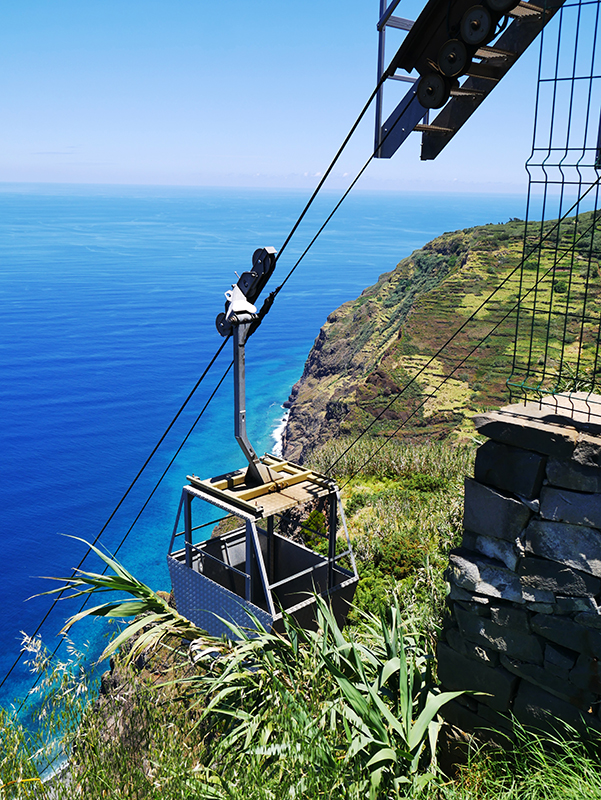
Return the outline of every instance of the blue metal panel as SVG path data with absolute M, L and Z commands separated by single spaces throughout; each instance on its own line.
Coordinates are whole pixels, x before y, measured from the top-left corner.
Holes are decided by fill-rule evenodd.
M 255 627 L 247 612 L 251 612 L 267 630 L 271 629 L 274 617 L 267 612 L 223 587 L 168 555 L 167 560 L 178 612 L 211 635 L 232 637 L 232 632 L 218 617 L 225 619 L 243 628 L 249 629 Z
M 427 109 L 420 104 L 417 98 L 417 84 L 413 84 L 407 93 L 383 125 L 380 134 L 381 145 L 376 155 L 380 158 L 391 158 L 420 121 L 427 113 Z

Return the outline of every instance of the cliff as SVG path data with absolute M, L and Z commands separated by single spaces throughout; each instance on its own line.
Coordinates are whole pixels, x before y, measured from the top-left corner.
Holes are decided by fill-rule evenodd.
M 408 437 L 414 440 L 445 437 L 462 426 L 474 411 L 507 402 L 506 380 L 511 376 L 515 331 L 515 314 L 510 313 L 517 300 L 524 239 L 524 221 L 512 220 L 505 224 L 480 226 L 441 235 L 407 257 L 354 300 L 345 303 L 329 316 L 317 337 L 299 381 L 294 386 L 286 406 L 291 410 L 283 438 L 283 454 L 290 460 L 301 463 L 318 444 L 340 435 L 355 435 L 370 424 L 370 434 Z M 552 263 L 554 250 L 550 248 L 533 258 L 528 275 L 531 282 Z M 588 236 L 575 249 L 575 264 L 585 262 L 592 244 Z M 540 236 L 540 225 L 530 223 L 526 244 L 534 247 Z M 574 239 L 574 230 L 569 220 L 562 224 L 559 238 Z M 598 252 L 594 247 L 595 294 L 598 290 Z M 554 222 L 547 222 L 544 232 L 552 231 Z M 443 347 L 451 335 L 459 331 L 450 344 Z M 551 331 L 551 338 L 563 335 L 561 331 Z M 583 274 L 573 277 L 584 285 Z M 581 215 L 580 222 L 585 225 L 587 215 Z M 490 302 L 478 308 L 494 292 Z M 562 289 L 554 279 L 556 293 Z M 570 335 L 577 340 L 577 330 Z

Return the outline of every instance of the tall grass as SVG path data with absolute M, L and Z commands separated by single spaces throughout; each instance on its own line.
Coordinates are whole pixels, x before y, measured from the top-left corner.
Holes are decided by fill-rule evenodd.
M 125 657 L 108 682 L 112 689 L 92 705 L 70 704 L 68 716 L 56 719 L 57 704 L 50 719 L 62 725 L 63 749 L 69 756 L 68 770 L 49 787 L 36 780 L 36 767 L 56 751 L 55 741 L 27 735 L 12 719 L 3 719 L 3 747 L 0 753 L 1 796 L 11 797 L 162 798 L 306 798 L 339 797 L 358 798 L 401 797 L 409 790 L 437 779 L 433 769 L 439 725 L 435 718 L 442 704 L 458 693 L 440 694 L 432 682 L 431 658 L 423 650 L 418 632 L 405 633 L 397 606 L 389 619 L 366 615 L 361 635 L 342 633 L 325 602 L 318 599 L 318 630 L 302 631 L 289 619 L 284 637 L 264 630 L 250 636 L 242 629 L 231 627 L 237 642 L 200 640 L 189 648 L 169 648 L 159 632 L 145 671 Z
M 517 743 L 513 749 L 494 753 L 483 750 L 475 750 L 454 781 L 447 783 L 436 796 L 438 800 L 521 800 L 601 800 L 601 761 L 599 753 L 600 741 L 598 735 L 591 732 L 590 736 L 586 741 L 575 734 L 573 739 L 565 738 L 542 737 L 516 726 Z
M 365 437 L 349 448 L 353 440 L 341 437 L 327 442 L 309 457 L 309 465 L 315 470 L 333 475 L 343 483 L 351 476 L 399 478 L 399 476 L 417 473 L 437 476 L 445 480 L 451 480 L 459 474 L 463 475 L 468 474 L 473 465 L 474 453 L 474 445 L 451 445 L 446 442 L 435 441 L 417 445 L 395 439 L 385 440 L 381 437 Z
M 381 438 L 363 439 L 344 455 L 349 443 L 339 439 L 329 442 L 313 455 L 311 465 L 321 471 L 336 460 L 335 475 L 342 486 L 348 526 L 353 543 L 360 580 L 355 599 L 358 609 L 380 610 L 389 607 L 393 593 L 397 595 L 403 608 L 419 618 L 422 632 L 433 640 L 437 633 L 442 615 L 446 590 L 443 574 L 449 549 L 461 541 L 464 478 L 473 472 L 475 445 L 454 446 L 443 441 L 419 444 L 390 440 L 380 450 Z M 350 623 L 358 621 L 357 612 L 350 614 Z M 364 464 L 363 469 L 354 474 Z

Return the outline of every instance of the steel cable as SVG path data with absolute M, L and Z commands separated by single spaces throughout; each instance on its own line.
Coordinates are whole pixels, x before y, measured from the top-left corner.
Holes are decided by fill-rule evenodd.
M 371 94 L 310 198 L 287 236 L 276 257 L 276 261 L 283 253 L 346 147 L 386 78 L 388 73 L 384 73 Z M 305 257 L 334 215 L 374 158 L 377 151 L 377 147 L 366 161 L 302 253 L 287 274 L 282 282 L 267 298 L 259 314 L 259 324 L 271 309 L 275 299 Z M 96 544 L 165 438 L 222 350 L 230 337 L 228 336 L 220 346 L 202 375 L 157 443 L 106 522 L 91 543 Z M 37 635 L 62 596 L 62 591 L 55 599 L 31 636 L 32 639 Z M 21 659 L 25 650 L 21 651 L 0 683 L 1 688 Z M 151 497 L 149 497 L 125 535 L 118 549 L 120 549 Z M 392 125 L 380 142 L 379 148 L 393 132 L 400 119 L 399 117 Z M 79 570 L 91 551 L 90 547 L 71 574 Z M 53 653 L 53 657 L 62 643 L 62 639 Z M 157 483 L 151 494 L 159 487 Z
M 91 543 L 95 545 L 118 511 L 168 434 L 222 351 L 229 338 L 228 336 L 221 344 L 198 380 L 161 436 L 121 498 L 104 524 Z M 52 601 L 50 606 L 37 626 L 31 638 L 37 635 L 63 595 L 64 589 Z M 23 648 L 0 683 L 1 689 L 21 659 L 24 652 Z M 90 546 L 72 572 L 72 578 L 82 566 L 88 556 L 92 551 Z
M 233 361 L 231 361 L 220 379 L 183 440 L 177 449 L 144 503 L 112 555 L 114 558 L 118 554 L 132 530 L 181 451 L 227 376 L 233 365 Z M 52 652 L 49 657 L 50 661 L 54 658 L 65 640 L 61 638 Z M 81 613 L 90 599 L 91 595 L 86 595 L 77 613 Z M 26 700 L 26 696 L 22 701 L 16 713 L 18 715 L 24 707 Z M 40 679 L 40 675 L 38 675 L 31 687 L 29 693 L 34 689 Z M 66 587 L 65 586 L 58 596 L 50 611 L 56 604 L 64 592 Z M 80 566 L 91 551 L 89 548 L 85 555 L 81 561 Z M 106 574 L 109 566 L 105 566 L 101 574 Z M 78 566 L 73 572 L 72 577 L 79 568 Z

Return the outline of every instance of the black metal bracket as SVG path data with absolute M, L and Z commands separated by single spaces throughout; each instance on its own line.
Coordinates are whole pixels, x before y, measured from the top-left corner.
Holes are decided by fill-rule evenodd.
M 246 484 L 261 485 L 273 479 L 269 468 L 261 462 L 250 442 L 246 431 L 245 384 L 245 347 L 247 339 L 261 320 L 253 303 L 259 296 L 274 270 L 276 262 L 276 250 L 272 247 L 256 249 L 252 259 L 252 270 L 242 274 L 235 285 L 225 293 L 226 298 L 225 311 L 217 316 L 216 325 L 218 332 L 223 336 L 233 335 L 234 375 L 234 435 L 249 464 L 247 472 Z

